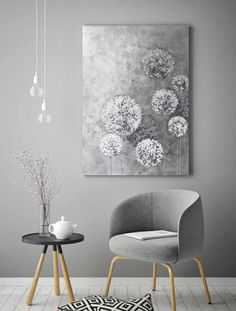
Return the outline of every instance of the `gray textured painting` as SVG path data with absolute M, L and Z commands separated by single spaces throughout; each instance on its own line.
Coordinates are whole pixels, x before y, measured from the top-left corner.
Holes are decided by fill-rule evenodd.
M 189 105 L 189 68 L 188 27 L 184 25 L 153 25 L 149 26 L 83 26 L 83 173 L 87 175 L 187 175 L 189 171 L 189 137 L 188 133 Z

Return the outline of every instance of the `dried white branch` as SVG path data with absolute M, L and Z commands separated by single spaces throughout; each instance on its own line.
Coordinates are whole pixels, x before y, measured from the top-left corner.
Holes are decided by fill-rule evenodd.
M 62 186 L 62 182 L 60 182 L 58 178 L 55 170 L 51 162 L 50 156 L 46 153 L 41 152 L 40 150 L 33 152 L 21 144 L 19 150 L 10 153 L 10 158 L 18 167 L 24 171 L 24 182 L 29 191 L 37 195 L 39 200 L 40 204 L 50 204 L 55 195 L 59 192 Z

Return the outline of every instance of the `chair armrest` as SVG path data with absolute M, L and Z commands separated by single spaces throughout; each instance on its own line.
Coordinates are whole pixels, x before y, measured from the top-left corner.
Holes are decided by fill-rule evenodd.
M 184 211 L 180 218 L 178 228 L 178 234 L 179 242 L 178 249 L 179 247 L 178 254 L 178 261 L 182 261 L 186 260 L 191 259 L 198 255 L 201 250 L 203 245 L 204 235 L 204 230 L 203 213 L 201 201 L 200 196 L 193 204 Z

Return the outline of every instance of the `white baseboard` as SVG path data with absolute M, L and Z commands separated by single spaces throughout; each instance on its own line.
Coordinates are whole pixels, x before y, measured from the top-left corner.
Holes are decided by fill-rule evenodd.
M 143 277 L 113 277 L 111 286 L 151 286 L 151 278 Z M 92 277 L 88 278 L 82 277 L 71 277 L 71 282 L 73 286 L 85 287 L 89 287 L 93 286 L 98 287 L 105 287 L 106 278 L 102 277 Z M 28 286 L 31 282 L 33 278 L 16 277 L 18 278 L 8 277 L 0 277 L 0 286 Z M 208 277 L 207 280 L 209 286 L 227 286 L 232 287 L 236 286 L 236 277 Z M 181 278 L 183 277 L 175 277 L 175 284 L 178 286 L 201 286 L 201 279 L 197 277 Z M 43 277 L 39 279 L 39 285 L 46 286 L 53 286 L 53 278 Z M 164 285 L 169 286 L 169 279 L 166 277 L 158 277 L 157 280 L 157 286 L 162 286 Z M 63 277 L 59 279 L 63 284 Z

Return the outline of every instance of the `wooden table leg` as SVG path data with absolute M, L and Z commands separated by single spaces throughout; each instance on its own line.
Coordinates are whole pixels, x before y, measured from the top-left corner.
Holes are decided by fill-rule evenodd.
M 26 301 L 26 304 L 30 306 L 32 303 L 34 295 L 37 285 L 40 273 L 43 265 L 47 250 L 48 246 L 46 244 L 43 249 L 43 251 L 41 255 L 35 272 L 31 287 Z
M 60 295 L 60 288 L 59 277 L 58 264 L 58 260 L 57 249 L 56 245 L 53 245 L 53 263 L 54 279 L 54 290 L 56 295 Z
M 71 285 L 71 284 L 67 268 L 66 264 L 62 250 L 61 245 L 58 245 L 58 251 L 61 263 L 62 269 L 63 274 L 67 291 L 68 297 L 70 302 L 74 301 L 75 299 Z

